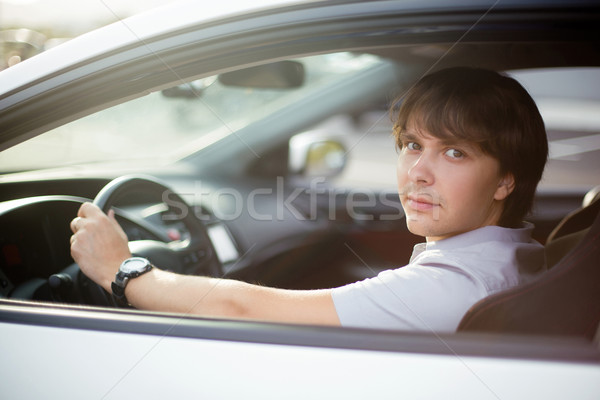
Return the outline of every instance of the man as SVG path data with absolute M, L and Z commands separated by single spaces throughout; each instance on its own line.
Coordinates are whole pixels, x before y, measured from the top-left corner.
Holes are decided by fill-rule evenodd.
M 110 211 L 108 216 L 90 203 L 83 204 L 72 224 L 71 253 L 85 274 L 108 291 L 112 291 L 137 308 L 231 318 L 245 318 L 282 322 L 439 331 L 454 331 L 467 309 L 489 294 L 515 286 L 544 268 L 543 247 L 530 238 L 532 226 L 521 221 L 532 205 L 535 189 L 541 177 L 548 151 L 544 124 L 532 99 L 516 81 L 491 71 L 467 68 L 452 68 L 422 78 L 407 94 L 395 115 L 394 132 L 399 150 L 397 169 L 399 195 L 410 232 L 426 237 L 426 242 L 416 246 L 409 264 L 401 268 L 383 272 L 376 277 L 335 289 L 296 291 L 263 287 L 231 280 L 177 275 L 154 268 L 144 267 L 139 276 L 124 281 L 115 275 L 119 268 L 130 257 L 126 237 Z

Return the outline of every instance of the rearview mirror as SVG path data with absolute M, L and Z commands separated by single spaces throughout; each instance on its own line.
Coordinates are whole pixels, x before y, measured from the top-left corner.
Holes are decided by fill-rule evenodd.
M 199 99 L 202 95 L 204 91 L 216 81 L 216 77 L 210 77 L 202 79 L 175 86 L 165 89 L 161 91 L 162 95 L 166 97 L 173 98 Z
M 249 88 L 272 89 L 283 89 L 296 88 L 303 85 L 305 77 L 304 67 L 301 63 L 294 61 L 282 61 L 258 66 L 225 73 L 219 75 L 218 79 L 220 83 L 226 86 L 235 86 Z

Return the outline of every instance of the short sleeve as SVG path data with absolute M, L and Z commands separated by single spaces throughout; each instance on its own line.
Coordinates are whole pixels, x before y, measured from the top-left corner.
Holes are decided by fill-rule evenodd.
M 403 330 L 411 330 L 445 332 L 455 331 L 462 317 L 473 304 L 487 295 L 486 289 L 473 277 L 459 268 L 446 265 L 432 265 L 410 264 L 401 268 L 382 272 L 376 277 L 333 289 L 332 295 L 336 310 L 342 326 Z

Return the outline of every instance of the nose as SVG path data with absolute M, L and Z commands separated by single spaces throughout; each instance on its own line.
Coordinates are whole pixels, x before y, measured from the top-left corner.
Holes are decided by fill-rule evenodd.
M 433 184 L 434 180 L 433 166 L 434 161 L 431 156 L 427 151 L 423 151 L 413 160 L 408 170 L 408 176 L 411 182 L 416 183 L 423 185 L 429 185 Z

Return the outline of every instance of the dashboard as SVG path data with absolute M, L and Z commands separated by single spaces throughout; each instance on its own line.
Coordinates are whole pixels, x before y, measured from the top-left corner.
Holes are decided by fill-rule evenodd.
M 82 278 L 70 254 L 70 221 L 76 216 L 81 203 L 91 200 L 83 197 L 63 195 L 45 195 L 7 201 L 0 204 L 0 297 L 10 297 L 41 300 L 56 300 L 61 297 L 52 283 L 53 279 L 66 279 L 70 285 Z M 174 209 L 162 202 L 146 201 L 141 203 L 126 201 L 115 209 L 116 218 L 132 243 L 163 243 L 174 248 L 181 248 L 192 239 L 190 230 Z M 179 273 L 219 276 L 224 263 L 237 259 L 239 252 L 229 232 L 223 224 L 213 221 L 204 227 L 210 240 L 206 239 L 192 251 L 185 254 L 180 263 L 169 263 L 165 267 Z M 142 249 L 142 254 L 152 260 L 153 253 L 144 254 Z M 219 243 L 215 248 L 211 243 Z M 157 261 L 161 259 L 158 253 Z
M 64 196 L 41 196 L 37 197 L 15 200 L 3 203 L 0 212 L 0 274 L 0 293 L 4 296 L 10 295 L 12 291 L 27 282 L 39 282 L 45 280 L 51 275 L 58 272 L 73 263 L 69 250 L 68 244 L 71 233 L 68 223 L 76 214 L 80 204 L 86 199 Z

